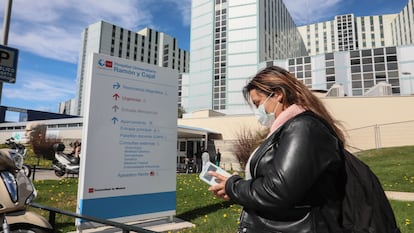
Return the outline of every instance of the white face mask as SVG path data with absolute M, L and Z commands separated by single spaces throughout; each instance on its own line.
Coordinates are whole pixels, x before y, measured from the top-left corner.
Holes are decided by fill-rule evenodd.
M 261 104 L 259 106 L 255 112 L 255 116 L 257 117 L 258 122 L 264 126 L 269 127 L 271 126 L 275 119 L 274 111 L 270 113 L 267 113 L 265 109 L 265 105 L 269 98 L 273 96 L 273 94 L 270 94 L 265 101 Z M 278 102 L 274 109 L 274 110 L 278 108 L 279 102 Z

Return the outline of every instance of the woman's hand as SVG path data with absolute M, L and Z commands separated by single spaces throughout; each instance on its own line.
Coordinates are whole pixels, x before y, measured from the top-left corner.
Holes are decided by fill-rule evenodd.
M 220 174 L 213 171 L 209 171 L 209 174 L 215 177 L 215 178 L 218 183 L 219 184 L 211 186 L 208 190 L 214 194 L 216 196 L 225 200 L 230 200 L 229 196 L 227 195 L 225 191 L 225 187 L 228 177 L 221 175 Z

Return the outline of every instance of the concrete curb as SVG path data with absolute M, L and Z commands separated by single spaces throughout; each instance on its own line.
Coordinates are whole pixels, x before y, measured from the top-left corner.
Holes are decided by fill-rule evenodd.
M 389 199 L 393 200 L 406 201 L 414 201 L 414 193 L 412 192 L 401 192 L 389 191 L 385 191 L 385 193 L 388 198 Z

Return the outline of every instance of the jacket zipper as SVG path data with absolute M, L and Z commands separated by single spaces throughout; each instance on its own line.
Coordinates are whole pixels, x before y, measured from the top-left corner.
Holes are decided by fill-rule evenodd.
M 267 152 L 269 150 L 270 150 L 273 144 L 269 145 L 266 149 L 266 150 L 263 151 L 263 154 L 262 152 L 259 158 L 258 158 L 254 168 L 254 173 L 253 171 L 254 177 L 256 177 L 256 173 L 257 169 L 258 166 L 260 161 Z

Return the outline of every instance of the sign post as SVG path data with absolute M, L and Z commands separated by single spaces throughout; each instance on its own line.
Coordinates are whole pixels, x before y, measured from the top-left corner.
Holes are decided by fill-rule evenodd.
M 81 165 L 79 179 L 77 212 L 84 215 L 125 222 L 162 217 L 170 217 L 175 215 L 176 201 L 176 154 L 177 132 L 177 88 L 178 72 L 171 69 L 100 54 L 92 54 L 91 66 L 88 72 L 89 81 L 86 87 L 86 96 L 81 158 Z M 89 228 L 93 223 L 77 222 L 78 229 Z

